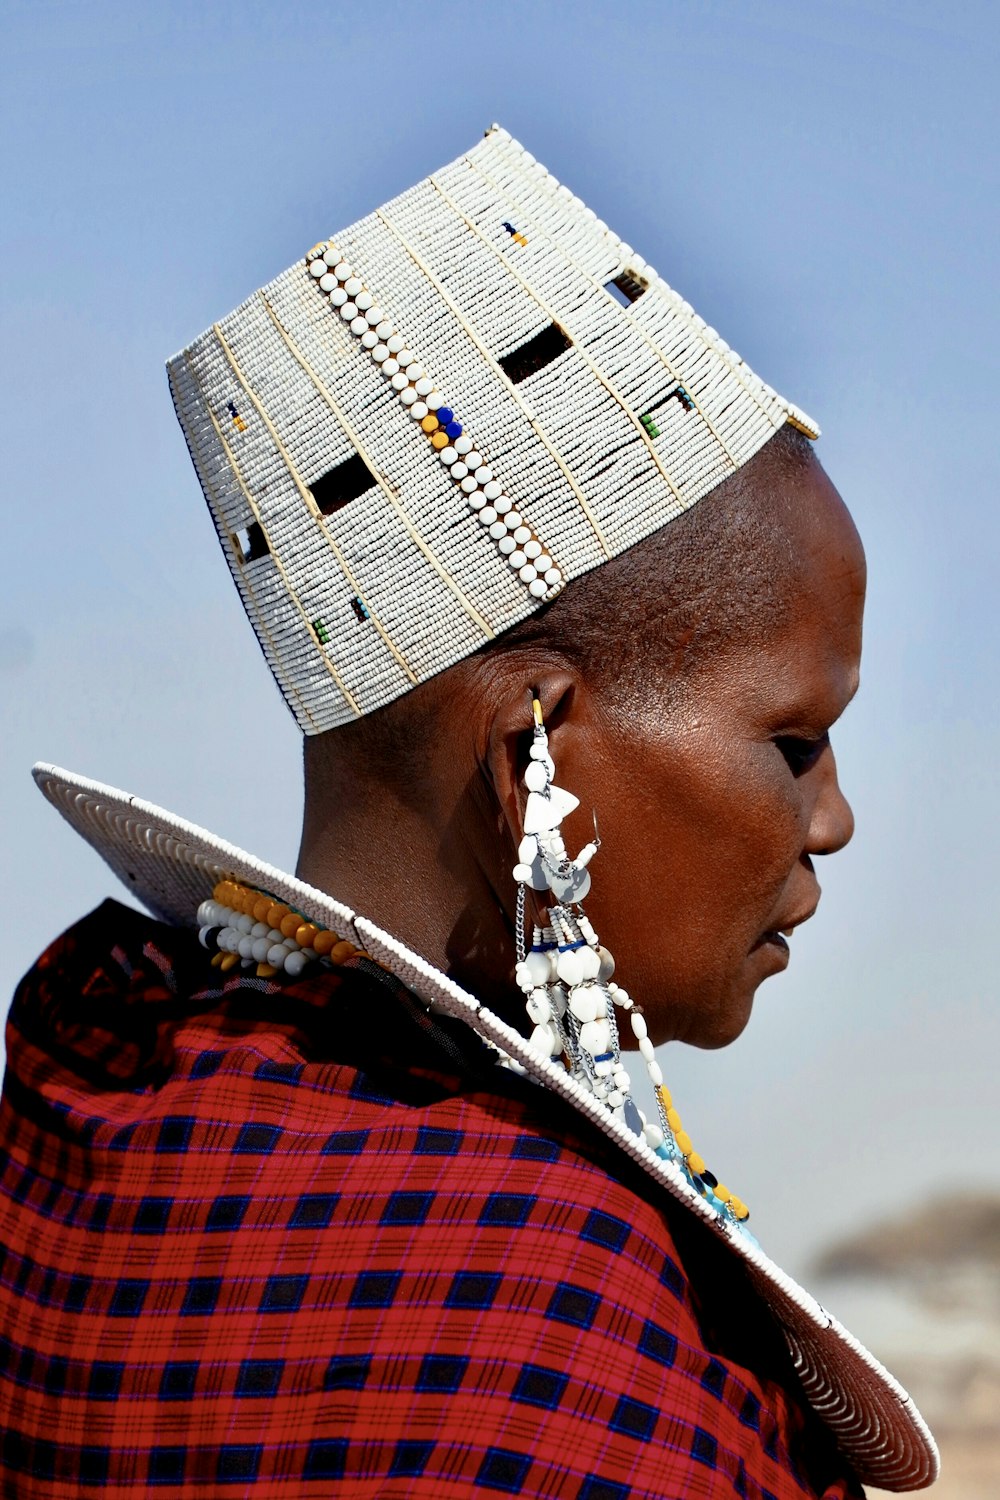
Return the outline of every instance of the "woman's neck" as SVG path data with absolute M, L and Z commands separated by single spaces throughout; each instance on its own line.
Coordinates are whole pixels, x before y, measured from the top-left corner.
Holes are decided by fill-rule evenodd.
M 385 929 L 521 1028 L 524 1024 L 523 1006 L 513 981 L 514 951 L 511 911 L 503 910 L 497 896 L 498 879 L 505 867 L 498 833 L 492 848 L 481 834 L 482 813 L 468 789 L 451 808 L 429 808 L 407 800 L 397 787 L 345 768 L 345 775 L 326 779 L 321 787 L 309 784 L 296 874 Z

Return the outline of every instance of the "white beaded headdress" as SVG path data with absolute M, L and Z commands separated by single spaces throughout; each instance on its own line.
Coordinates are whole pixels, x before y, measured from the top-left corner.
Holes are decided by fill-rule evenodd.
M 815 424 L 761 381 L 651 268 L 502 129 L 495 127 L 469 153 L 307 254 L 168 363 L 173 397 L 224 551 L 266 657 L 303 732 L 315 734 L 378 708 L 472 652 L 556 595 L 565 582 L 616 556 L 676 517 L 752 457 L 786 420 L 815 438 Z

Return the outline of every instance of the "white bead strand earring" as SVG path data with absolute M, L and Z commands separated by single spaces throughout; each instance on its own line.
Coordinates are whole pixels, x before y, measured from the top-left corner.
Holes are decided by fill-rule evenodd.
M 526 996 L 526 1009 L 533 1026 L 529 1044 L 547 1059 L 561 1057 L 572 1077 L 663 1158 L 674 1161 L 694 1188 L 725 1218 L 743 1228 L 749 1210 L 710 1173 L 685 1132 L 662 1077 L 641 1009 L 625 989 L 614 981 L 615 961 L 601 943 L 581 904 L 592 887 L 588 866 L 600 847 L 595 813 L 595 837 L 571 860 L 560 831 L 564 819 L 580 805 L 577 797 L 554 784 L 555 771 L 539 699 L 533 695 L 534 731 L 523 781 L 527 792 L 523 831 L 513 876 L 518 885 L 515 934 L 517 983 Z M 631 1081 L 621 1055 L 615 1009 L 626 1013 L 656 1098 L 659 1123 L 649 1123 L 632 1098 Z M 528 889 L 545 905 L 545 925 L 534 924 L 530 950 L 526 941 L 526 909 Z
M 587 866 L 601 844 L 596 834 L 574 859 L 570 858 L 560 831 L 563 820 L 579 806 L 579 799 L 554 783 L 555 772 L 539 700 L 533 697 L 534 735 L 524 779 L 527 795 L 523 836 L 513 874 L 518 884 L 517 979 L 527 998 L 528 1015 L 534 1024 L 531 1044 L 546 1057 L 563 1056 L 570 1073 L 638 1136 L 646 1124 L 631 1096 L 631 1084 L 620 1054 L 613 996 L 608 986 L 615 967 L 610 954 L 599 945 L 596 933 L 580 906 L 592 886 Z M 532 948 L 527 952 L 524 932 L 525 890 L 547 893 L 554 900 L 548 911 L 550 926 L 534 929 Z

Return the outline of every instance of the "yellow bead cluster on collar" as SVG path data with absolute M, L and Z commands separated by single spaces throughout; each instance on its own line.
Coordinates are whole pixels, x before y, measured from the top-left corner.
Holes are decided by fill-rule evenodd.
M 369 956 L 350 941 L 312 921 L 306 915 L 268 893 L 229 877 L 216 883 L 211 897 L 198 908 L 199 938 L 204 948 L 216 950 L 211 963 L 225 973 L 239 965 L 255 967 L 256 977 L 269 978 L 282 971 L 295 978 L 317 959 L 336 966 L 356 956 Z

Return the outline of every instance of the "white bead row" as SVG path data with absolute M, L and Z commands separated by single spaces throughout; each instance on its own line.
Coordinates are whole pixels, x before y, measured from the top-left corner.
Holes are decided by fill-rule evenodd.
M 334 244 L 319 244 L 306 256 L 309 273 L 391 384 L 411 418 L 421 423 L 428 417 L 447 410 L 449 420 L 436 430 L 446 431 L 454 416 L 430 377 L 405 340 Z M 437 453 L 511 568 L 525 585 L 533 598 L 544 599 L 564 583 L 562 571 L 517 510 L 470 437 L 461 430 Z
M 236 954 L 246 963 L 265 963 L 294 977 L 300 975 L 310 962 L 319 962 L 319 956 L 311 949 L 302 948 L 293 938 L 283 935 L 280 931 L 213 900 L 206 900 L 198 907 L 199 941 L 208 950 L 213 946 L 210 935 L 215 931 L 214 945 L 220 952 Z

